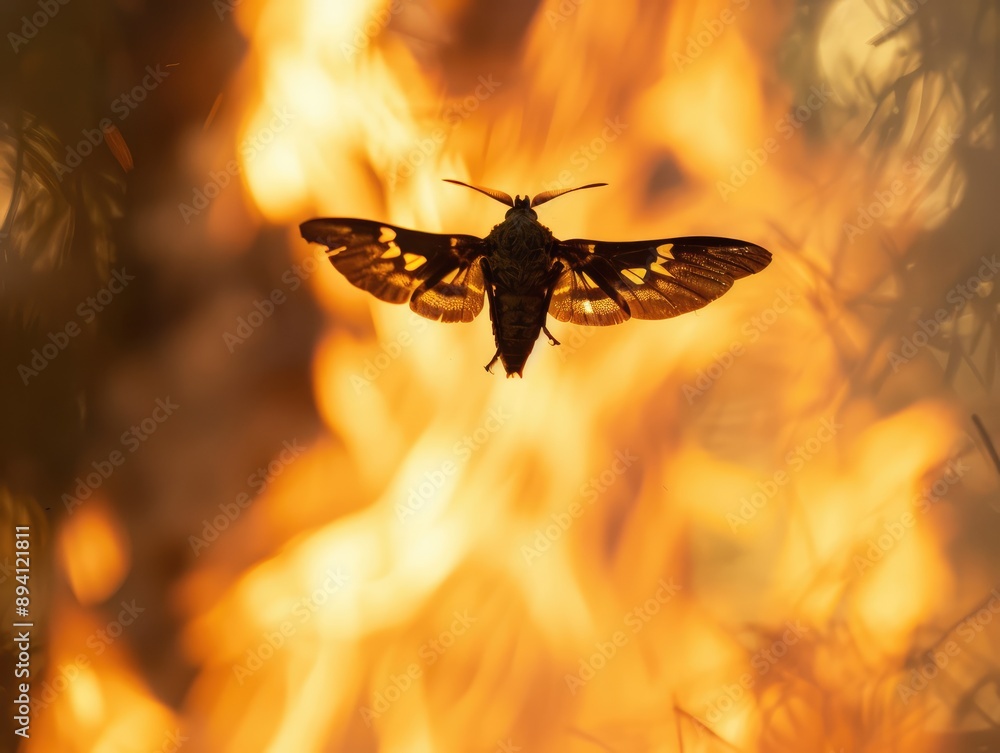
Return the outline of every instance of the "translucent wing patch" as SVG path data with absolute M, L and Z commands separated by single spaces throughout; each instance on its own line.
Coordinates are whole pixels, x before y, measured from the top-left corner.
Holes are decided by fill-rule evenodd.
M 485 252 L 484 241 L 473 236 L 436 234 L 410 230 L 368 220 L 331 218 L 320 218 L 307 221 L 299 227 L 306 240 L 327 246 L 330 261 L 352 284 L 371 293 L 381 300 L 393 303 L 410 302 L 410 308 L 424 317 L 447 322 L 469 322 L 482 310 L 485 290 L 479 259 Z
M 468 322 L 473 320 L 483 307 L 485 289 L 482 269 L 478 260 L 468 265 L 453 270 L 431 287 L 425 282 L 417 288 L 410 300 L 410 306 L 413 311 L 427 318 L 447 322 Z
M 699 309 L 729 291 L 735 280 L 760 271 L 771 262 L 771 254 L 761 247 L 739 240 L 711 237 L 684 237 L 669 239 L 615 243 L 577 239 L 557 242 L 554 256 L 565 261 L 566 268 L 556 282 L 548 312 L 561 321 L 585 325 L 607 325 L 618 324 L 632 317 L 643 319 L 664 319 Z

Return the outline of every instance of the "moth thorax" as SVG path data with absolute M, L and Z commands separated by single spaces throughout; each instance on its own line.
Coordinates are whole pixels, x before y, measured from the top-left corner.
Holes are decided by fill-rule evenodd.
M 552 241 L 551 233 L 543 226 L 526 218 L 516 220 L 512 218 L 495 227 L 489 238 L 491 247 L 490 262 L 498 282 L 502 287 L 512 290 L 524 290 L 544 285 L 544 281 L 551 265 L 550 249 Z

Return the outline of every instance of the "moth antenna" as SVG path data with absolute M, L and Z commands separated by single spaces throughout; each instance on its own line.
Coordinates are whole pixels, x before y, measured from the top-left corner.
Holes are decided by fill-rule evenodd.
M 603 183 L 594 183 L 572 188 L 552 190 L 541 193 L 535 196 L 531 202 L 531 207 L 536 207 L 557 197 L 570 192 L 596 187 L 605 186 L 609 184 Z
M 494 189 L 476 186 L 452 179 L 443 179 L 447 182 L 473 189 L 486 195 L 508 206 L 513 207 L 514 202 L 510 195 L 504 192 Z

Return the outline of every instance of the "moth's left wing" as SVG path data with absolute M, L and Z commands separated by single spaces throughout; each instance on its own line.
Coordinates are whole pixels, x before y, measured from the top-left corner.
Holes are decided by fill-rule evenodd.
M 632 317 L 643 319 L 664 319 L 699 309 L 727 292 L 735 280 L 760 271 L 770 263 L 771 254 L 761 247 L 744 241 L 713 237 L 684 237 L 649 241 L 607 242 L 578 239 L 556 242 L 552 255 L 565 262 L 565 268 L 555 284 L 548 312 L 561 321 L 584 325 L 609 325 L 623 322 Z
M 317 218 L 303 223 L 300 227 L 304 239 L 327 246 L 329 260 L 351 283 L 388 302 L 402 303 L 408 300 L 413 311 L 428 318 L 448 322 L 469 322 L 482 310 L 485 286 L 479 259 L 486 251 L 482 239 L 466 235 L 443 235 L 410 230 L 368 220 L 332 218 Z

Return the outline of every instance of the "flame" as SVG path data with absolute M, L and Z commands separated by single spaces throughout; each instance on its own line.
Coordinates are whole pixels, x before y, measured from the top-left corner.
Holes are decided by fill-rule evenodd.
M 135 668 L 135 661 L 122 646 L 114 629 L 106 624 L 102 624 L 82 610 L 66 608 L 61 616 L 61 628 L 49 652 L 49 666 L 44 681 L 32 683 L 32 728 L 24 749 L 31 751 L 61 750 L 69 752 L 100 751 L 107 753 L 140 750 L 160 750 L 188 739 L 181 730 L 181 722 L 168 707 L 156 699 Z
M 897 34 L 872 53 L 865 41 L 884 28 L 863 0 L 835 2 L 820 25 L 818 54 L 825 85 L 802 102 L 766 63 L 790 19 L 784 3 L 755 15 L 745 2 L 667 2 L 648 19 L 635 6 L 544 0 L 525 29 L 517 58 L 495 71 L 475 53 L 452 79 L 436 71 L 406 37 L 440 41 L 469 8 L 467 3 L 261 1 L 235 9 L 251 51 L 239 85 L 246 112 L 234 135 L 249 206 L 271 223 L 293 224 L 314 214 L 365 217 L 430 231 L 484 234 L 500 218 L 482 196 L 441 183 L 446 176 L 522 193 L 607 179 L 614 193 L 584 192 L 546 206 L 542 218 L 559 237 L 632 238 L 704 233 L 752 238 L 775 251 L 773 266 L 697 315 L 593 331 L 563 327 L 559 349 L 537 345 L 523 382 L 481 375 L 492 349 L 488 322 L 441 326 L 356 291 L 288 229 L 293 258 L 313 270 L 303 280 L 325 316 L 310 375 L 324 435 L 286 463 L 228 535 L 195 563 L 168 596 L 183 625 L 179 649 L 196 676 L 175 714 L 159 702 L 122 649 L 80 673 L 65 701 L 54 704 L 44 737 L 68 750 L 114 750 L 139 713 L 160 734 L 174 724 L 197 728 L 197 748 L 214 751 L 358 750 L 887 750 L 935 751 L 916 706 L 900 705 L 898 689 L 955 579 L 945 523 L 916 502 L 962 441 L 962 418 L 946 396 L 889 399 L 851 392 L 853 360 L 882 347 L 876 326 L 844 303 L 890 273 L 893 258 L 873 255 L 871 235 L 837 256 L 861 195 L 880 190 L 929 147 L 960 188 L 963 179 L 934 134 L 959 122 L 955 107 L 911 114 L 909 148 L 890 149 L 869 172 L 864 151 L 807 138 L 806 122 L 852 121 L 869 92 L 855 82 L 898 78 L 909 37 Z M 75 599 L 89 606 L 113 594 L 130 568 L 127 540 L 106 510 L 92 504 L 62 530 L 60 550 Z M 921 172 L 884 219 L 904 244 L 948 215 L 955 190 Z M 92 747 L 68 740 L 77 724 Z M 73 612 L 76 641 L 86 618 Z M 57 667 L 73 650 L 56 647 Z
M 94 499 L 84 506 L 64 525 L 60 533 L 60 551 L 70 585 L 78 601 L 83 604 L 93 604 L 103 601 L 118 589 L 132 565 L 127 536 L 104 502 Z

